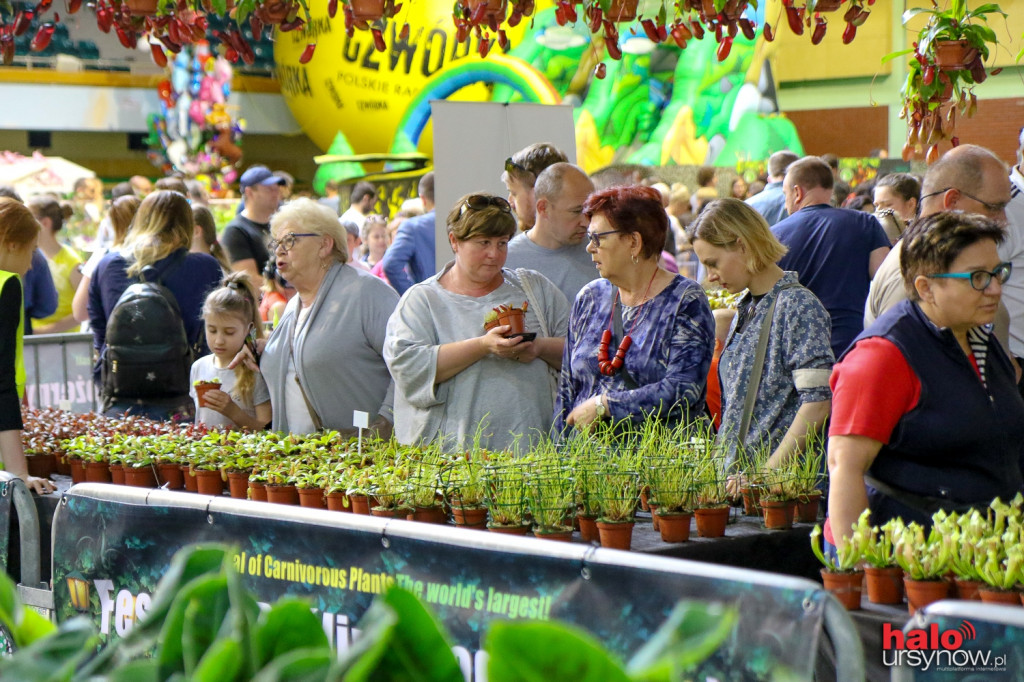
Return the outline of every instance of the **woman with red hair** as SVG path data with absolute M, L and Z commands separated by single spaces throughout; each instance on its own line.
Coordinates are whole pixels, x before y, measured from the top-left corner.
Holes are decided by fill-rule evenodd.
M 553 429 L 562 433 L 570 427 L 585 428 L 597 420 L 638 421 L 652 416 L 672 425 L 704 414 L 706 380 L 714 348 L 714 321 L 703 289 L 691 279 L 666 271 L 658 263 L 669 225 L 658 191 L 644 186 L 612 187 L 590 195 L 583 209 L 590 221 L 588 249 L 601 276 L 581 290 L 572 307 L 561 372 Z

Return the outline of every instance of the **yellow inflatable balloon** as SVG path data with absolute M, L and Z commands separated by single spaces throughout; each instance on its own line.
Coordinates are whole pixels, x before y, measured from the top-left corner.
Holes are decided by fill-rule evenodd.
M 424 95 L 426 91 L 441 92 L 440 96 L 463 101 L 486 101 L 490 90 L 474 78 L 458 77 L 452 68 L 474 65 L 488 69 L 519 69 L 513 60 L 502 59 L 496 43 L 486 61 L 478 55 L 479 41 L 474 35 L 463 43 L 456 43 L 452 17 L 453 0 L 405 0 L 398 14 L 386 24 L 383 35 L 388 50 L 381 52 L 375 50 L 371 32 L 356 30 L 351 38 L 346 36 L 341 7 L 333 20 L 327 17 L 327 0 L 310 0 L 312 23 L 305 32 L 277 33 L 274 53 L 281 90 L 290 110 L 309 138 L 323 150 L 327 150 L 339 131 L 343 132 L 356 155 L 391 151 L 396 133 L 404 124 L 416 127 L 410 120 L 430 113 Z M 530 24 L 528 17 L 514 28 L 504 28 L 514 46 Z M 419 138 L 419 149 L 429 154 L 433 150 L 429 127 Z M 309 42 L 317 43 L 312 59 L 304 65 L 298 61 Z M 408 37 L 404 40 L 400 37 L 404 24 L 409 23 Z M 524 79 L 532 76 L 524 72 L 516 77 Z M 421 121 L 415 134 L 424 128 Z M 445 84 L 441 90 L 432 89 Z

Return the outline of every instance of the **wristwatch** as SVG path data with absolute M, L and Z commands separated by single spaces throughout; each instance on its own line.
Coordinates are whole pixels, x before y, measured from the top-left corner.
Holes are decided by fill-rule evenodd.
M 599 394 L 596 398 L 595 412 L 597 419 L 602 419 L 605 417 L 607 410 L 605 405 L 603 396 Z

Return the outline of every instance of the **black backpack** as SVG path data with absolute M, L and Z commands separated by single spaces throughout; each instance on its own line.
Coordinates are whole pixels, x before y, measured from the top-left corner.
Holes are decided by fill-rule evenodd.
M 190 369 L 195 355 L 188 341 L 180 308 L 174 294 L 162 284 L 162 280 L 154 267 L 146 267 L 140 275 L 140 282 L 131 284 L 118 299 L 107 322 L 106 333 L 106 347 L 102 358 L 101 375 L 103 396 L 107 399 L 135 399 L 180 397 L 189 393 Z

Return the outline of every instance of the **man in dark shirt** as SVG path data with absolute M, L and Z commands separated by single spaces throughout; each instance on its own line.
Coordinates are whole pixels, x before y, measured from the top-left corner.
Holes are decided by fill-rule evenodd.
M 226 227 L 220 241 L 226 250 L 234 270 L 246 272 L 257 287 L 262 286 L 262 272 L 270 256 L 266 246 L 270 236 L 270 220 L 280 204 L 281 188 L 285 183 L 284 179 L 274 174 L 264 166 L 253 166 L 246 170 L 239 181 L 243 194 L 244 208 Z

